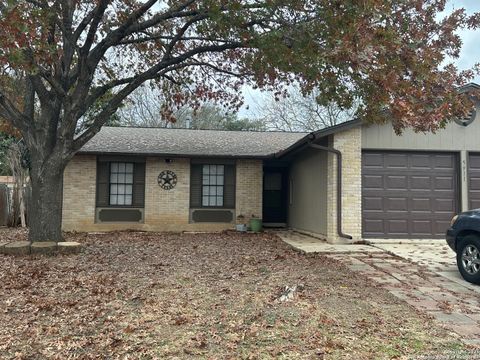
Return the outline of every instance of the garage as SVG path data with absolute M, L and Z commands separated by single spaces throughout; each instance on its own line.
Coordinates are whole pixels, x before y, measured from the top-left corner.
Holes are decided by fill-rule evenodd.
M 440 152 L 375 151 L 362 151 L 362 221 L 363 237 L 368 238 L 412 238 L 423 239 L 443 237 L 452 217 L 459 210 L 458 171 L 458 157 L 456 153 Z M 480 156 L 478 162 L 478 175 L 480 179 Z M 480 180 L 478 185 L 480 196 Z
M 475 209 L 480 208 L 480 153 L 470 153 L 468 157 L 468 185 L 469 205 L 469 209 Z

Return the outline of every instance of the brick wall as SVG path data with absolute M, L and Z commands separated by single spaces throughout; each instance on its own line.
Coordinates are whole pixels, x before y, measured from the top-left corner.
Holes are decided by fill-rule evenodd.
M 149 157 L 146 161 L 145 206 L 145 229 L 150 230 L 175 230 L 179 225 L 188 224 L 189 218 L 189 195 L 190 173 L 190 164 L 189 159 L 174 159 L 169 164 L 162 158 Z M 177 184 L 172 190 L 163 190 L 158 184 L 158 175 L 165 170 L 171 170 L 177 175 Z
M 64 171 L 63 229 L 69 231 L 106 231 L 130 229 L 153 231 L 217 231 L 233 228 L 235 221 L 231 223 L 189 223 L 190 181 L 190 159 L 174 159 L 168 164 L 164 158 L 148 157 L 146 163 L 144 223 L 95 223 L 96 160 L 95 156 L 76 155 Z M 247 216 L 254 214 L 261 217 L 262 211 L 262 186 L 263 172 L 261 160 L 238 160 L 236 170 L 236 215 L 242 213 Z M 164 190 L 158 185 L 157 178 L 159 173 L 164 170 L 171 170 L 177 174 L 177 186 L 171 190 Z
M 90 229 L 94 222 L 96 183 L 96 156 L 77 155 L 70 161 L 65 170 L 64 175 L 63 198 L 63 211 L 62 226 L 64 230 L 73 230 Z
M 343 232 L 352 236 L 354 241 L 361 239 L 362 230 L 361 226 L 361 127 L 348 130 L 333 135 L 330 145 L 336 149 L 342 152 L 343 161 L 342 178 L 342 228 Z M 328 173 L 327 212 L 328 216 L 327 227 L 327 237 L 329 242 L 346 242 L 347 240 L 339 237 L 337 231 L 337 218 L 336 214 L 337 208 L 337 163 L 336 158 L 334 154 L 329 154 L 328 163 Z
M 238 223 L 248 222 L 253 215 L 262 218 L 263 178 L 263 163 L 259 160 L 238 160 L 236 170 L 236 215 L 242 215 L 246 218 L 243 220 L 236 219 Z

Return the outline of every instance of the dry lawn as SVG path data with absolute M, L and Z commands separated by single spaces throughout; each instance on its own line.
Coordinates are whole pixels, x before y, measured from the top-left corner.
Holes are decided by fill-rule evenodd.
M 0 359 L 51 359 L 156 359 L 160 358 L 251 359 L 391 359 L 456 349 L 460 346 L 457 340 L 425 317 L 364 278 L 350 272 L 339 263 L 319 255 L 309 256 L 296 253 L 273 234 L 163 234 L 123 232 L 104 234 L 67 234 L 67 239 L 85 243 L 83 254 L 69 256 L 16 258 L 0 255 Z M 304 289 L 290 302 L 280 303 L 276 301 L 283 287 L 304 284 Z M 23 239 L 25 232 L 3 229 L 1 239 Z

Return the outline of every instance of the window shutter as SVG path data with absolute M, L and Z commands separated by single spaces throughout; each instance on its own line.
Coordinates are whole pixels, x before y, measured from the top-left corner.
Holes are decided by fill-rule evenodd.
M 224 208 L 235 208 L 235 181 L 236 183 L 235 174 L 235 165 L 225 165 L 225 176 L 224 183 L 225 181 L 224 190 Z
M 96 203 L 97 207 L 105 207 L 109 206 L 109 162 L 97 162 L 97 186 Z
M 201 207 L 202 203 L 202 164 L 192 164 L 191 167 L 190 191 L 190 207 L 193 208 Z
M 145 163 L 138 162 L 134 163 L 133 192 L 132 206 L 137 207 L 144 208 L 145 192 Z

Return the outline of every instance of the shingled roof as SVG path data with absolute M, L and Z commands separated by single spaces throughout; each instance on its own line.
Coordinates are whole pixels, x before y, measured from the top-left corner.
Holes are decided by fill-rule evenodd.
M 265 132 L 177 129 L 126 127 L 103 127 L 100 132 L 96 135 L 81 149 L 80 153 L 89 154 L 117 154 L 183 156 L 189 157 L 206 156 L 248 158 L 267 157 L 286 149 L 305 137 L 309 133 L 293 132 Z

